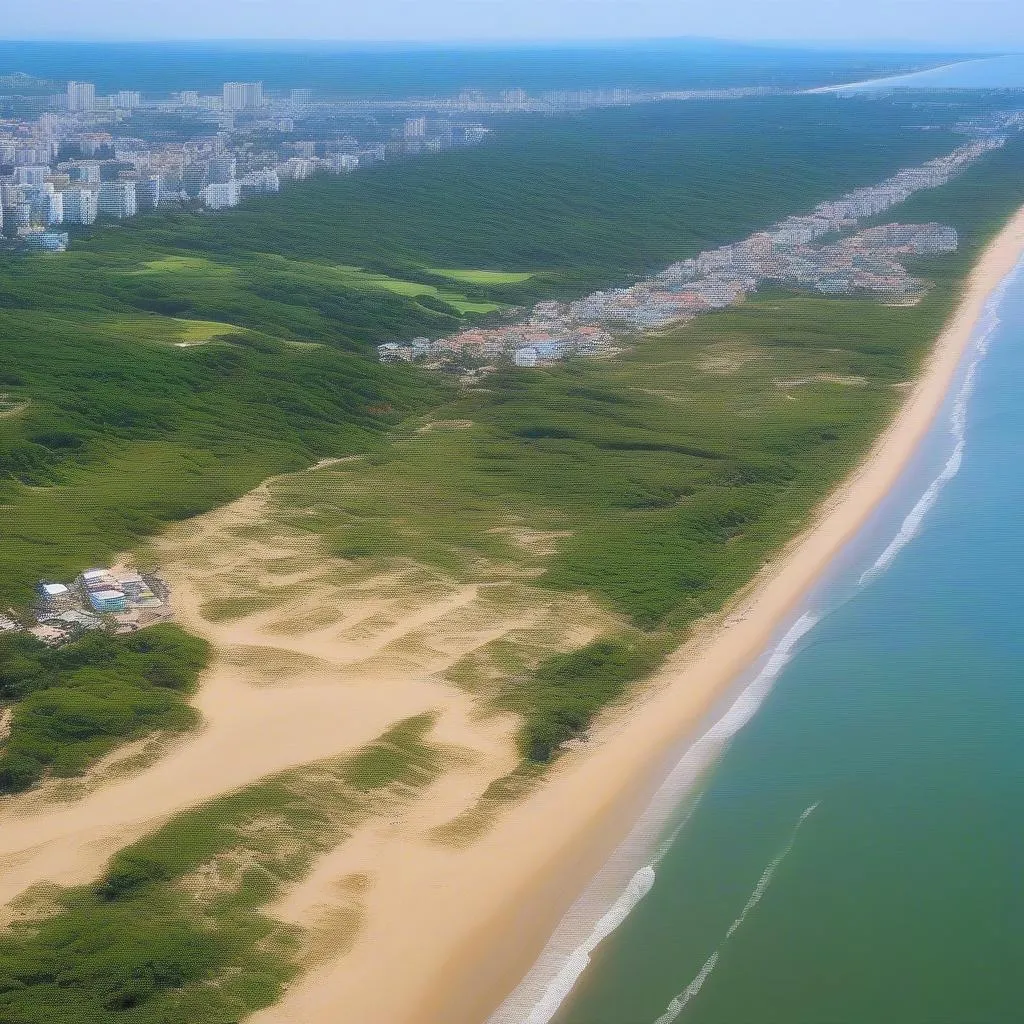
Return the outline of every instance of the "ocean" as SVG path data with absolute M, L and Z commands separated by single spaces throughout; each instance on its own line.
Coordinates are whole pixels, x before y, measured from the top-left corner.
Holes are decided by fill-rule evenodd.
M 618 87 L 659 90 L 745 86 L 799 87 L 844 82 L 937 63 L 951 58 L 925 54 L 869 54 L 682 39 L 578 44 L 462 45 L 275 41 L 146 42 L 0 41 L 0 77 L 19 72 L 50 80 L 60 89 L 67 78 L 95 82 L 100 92 L 134 88 L 150 95 L 188 88 L 218 93 L 224 80 L 261 80 L 269 90 L 308 86 L 321 95 L 387 98 L 453 94 L 468 87 L 490 93 L 519 86 L 530 92 Z
M 746 680 L 730 707 L 719 710 L 699 742 L 682 749 L 674 772 L 633 834 L 567 920 L 539 967 L 495 1021 L 568 1024 L 1006 1024 L 1024 1019 L 1018 977 L 1024 954 L 1024 816 L 1021 812 L 1024 783 L 1024 411 L 1024 272 L 1019 271 L 991 301 L 939 419 L 903 477 Z M 603 899 L 606 914 L 581 940 L 570 939 Z

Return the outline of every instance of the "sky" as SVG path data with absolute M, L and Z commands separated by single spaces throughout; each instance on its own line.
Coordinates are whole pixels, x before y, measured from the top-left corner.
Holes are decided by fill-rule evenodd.
M 25 0 L 0 0 L 0 39 L 299 39 L 365 41 L 505 41 L 646 39 L 696 37 L 753 41 L 805 42 L 820 45 L 838 42 L 851 47 L 907 45 L 954 51 L 1024 51 L 1024 0 L 369 0 Z

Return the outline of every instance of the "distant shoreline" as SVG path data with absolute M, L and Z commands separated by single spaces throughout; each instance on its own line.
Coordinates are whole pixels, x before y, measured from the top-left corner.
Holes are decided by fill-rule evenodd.
M 1000 58 L 1009 55 L 1001 54 L 995 54 L 990 56 L 970 58 L 896 74 L 833 85 L 816 87 L 802 91 L 804 95 L 817 95 L 841 92 L 848 90 L 860 89 L 871 86 L 879 88 L 884 88 L 889 84 L 907 79 L 916 76 L 972 64 L 982 63 Z
M 763 652 L 777 629 L 897 481 L 940 410 L 989 297 L 1024 256 L 1024 210 L 1020 208 L 986 247 L 966 281 L 960 303 L 935 343 L 906 401 L 855 472 L 824 502 L 812 526 L 791 542 L 720 618 L 718 626 L 683 647 L 658 674 L 659 689 L 599 729 L 586 750 L 567 755 L 547 784 L 512 810 L 476 845 L 457 854 L 461 892 L 453 893 L 452 914 L 464 918 L 464 940 L 445 949 L 424 941 L 424 960 L 413 973 L 430 984 L 409 993 L 407 1024 L 482 1024 L 527 973 L 566 910 L 602 866 L 643 810 L 666 756 L 728 692 L 741 672 Z M 322 1002 L 314 997 L 303 1008 L 330 1008 L 330 992 L 322 991 Z M 374 1020 L 367 991 L 366 1021 Z

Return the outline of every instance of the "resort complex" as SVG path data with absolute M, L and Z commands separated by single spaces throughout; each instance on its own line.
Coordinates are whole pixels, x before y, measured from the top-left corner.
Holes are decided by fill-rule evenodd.
M 30 612 L 31 621 L 22 623 L 28 616 L 17 615 L 12 611 L 6 615 L 0 615 L 0 632 L 26 631 L 46 643 L 57 644 L 74 638 L 84 630 L 105 628 L 117 632 L 130 632 L 171 618 L 169 587 L 161 577 L 152 573 L 139 573 L 123 569 L 92 568 L 84 570 L 72 583 L 42 581 L 38 584 L 36 601 Z

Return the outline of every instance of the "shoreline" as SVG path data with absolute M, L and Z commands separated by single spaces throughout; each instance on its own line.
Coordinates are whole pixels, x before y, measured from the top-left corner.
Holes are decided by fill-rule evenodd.
M 940 411 L 989 298 L 1024 257 L 1024 206 L 1008 220 L 980 254 L 966 280 L 957 306 L 933 345 L 909 394 L 859 466 L 821 505 L 811 526 L 775 556 L 725 613 L 716 629 L 682 647 L 654 677 L 660 686 L 597 733 L 591 749 L 567 757 L 541 789 L 511 810 L 464 860 L 482 862 L 490 853 L 513 878 L 491 866 L 492 885 L 503 884 L 503 898 L 480 901 L 478 919 L 429 985 L 408 1001 L 406 1014 L 396 1018 L 414 1024 L 482 1024 L 530 971 L 558 923 L 629 832 L 658 786 L 666 758 L 726 696 L 738 677 L 764 652 L 776 631 L 898 480 Z M 545 824 L 556 826 L 558 842 L 537 843 Z

